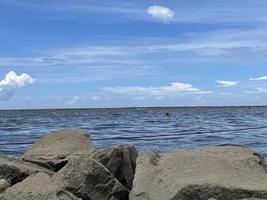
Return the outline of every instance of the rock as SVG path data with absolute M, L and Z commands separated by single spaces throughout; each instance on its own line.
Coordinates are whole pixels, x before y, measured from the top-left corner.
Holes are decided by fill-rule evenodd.
M 82 200 L 69 192 L 64 190 L 60 188 L 51 180 L 50 176 L 44 173 L 41 172 L 34 175 L 31 175 L 21 182 L 16 184 L 13 186 L 7 189 L 4 193 L 0 194 L 0 200 Z
M 265 159 L 264 155 L 260 154 L 256 152 L 254 152 L 254 155 L 259 157 L 260 159 L 259 164 L 261 164 L 267 174 L 267 164 L 265 163 Z
M 96 161 L 90 157 L 86 156 L 82 156 L 80 157 L 72 158 L 63 168 L 52 177 L 53 181 L 62 188 L 69 191 L 78 197 L 84 200 L 128 200 L 129 191 L 119 183 L 119 182 L 104 166 Z
M 134 176 L 135 172 L 136 163 L 136 159 L 138 155 L 136 150 L 134 146 L 125 146 L 119 145 L 111 148 L 96 152 L 92 156 L 94 159 L 102 164 L 118 179 L 120 183 L 126 187 L 126 188 L 131 189 Z
M 263 164 L 263 167 L 266 173 L 267 173 L 267 164 Z
M 261 158 L 253 152 L 247 149 L 239 147 L 228 147 L 210 147 L 192 150 L 178 150 L 162 154 L 158 154 L 151 152 L 146 152 L 137 158 L 137 163 L 136 172 L 133 184 L 133 188 L 130 194 L 130 200 L 206 200 L 212 198 L 219 200 L 229 200 L 251 198 L 267 199 L 267 176 L 261 165 Z
M 263 199 L 253 198 L 247 198 L 245 199 L 238 199 L 241 200 L 267 200 L 267 199 Z M 216 200 L 218 199 L 211 198 L 209 199 L 207 200 Z
M 50 175 L 52 175 L 55 173 L 47 169 L 34 164 L 25 162 L 21 160 L 17 160 L 3 155 L 0 155 L 0 179 L 1 181 L 2 179 L 2 184 L 7 185 L 3 183 L 3 182 L 7 182 L 9 185 L 13 185 L 18 182 L 22 181 L 24 179 L 28 176 L 32 174 L 34 174 L 38 172 L 44 172 Z M 0 187 L 1 189 L 1 185 Z
M 239 199 L 242 200 L 267 200 L 267 199 L 263 199 L 255 198 L 247 198 L 245 199 Z
M 34 144 L 32 145 L 30 149 L 25 152 L 22 156 L 23 160 L 34 163 L 52 170 L 57 171 L 63 167 L 71 157 L 83 155 L 91 155 L 95 151 L 95 147 L 91 142 L 90 137 L 87 133 L 81 130 L 64 129 L 55 131 L 48 134 L 44 137 L 39 140 Z
M 11 186 L 10 182 L 4 179 L 0 179 L 0 193 L 1 193 L 7 189 L 7 188 Z

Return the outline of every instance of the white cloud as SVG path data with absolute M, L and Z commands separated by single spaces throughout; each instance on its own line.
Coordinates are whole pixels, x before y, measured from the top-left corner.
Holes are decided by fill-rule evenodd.
M 97 101 L 101 100 L 101 97 L 99 96 L 94 96 L 90 99 L 93 101 Z
M 137 101 L 141 101 L 145 99 L 145 97 L 141 96 L 136 96 L 138 97 L 134 97 L 133 100 Z
M 267 76 L 262 76 L 260 77 L 255 78 L 251 78 L 248 80 L 254 81 L 267 80 Z
M 147 8 L 147 14 L 151 15 L 153 17 L 164 21 L 168 21 L 173 19 L 175 14 L 170 8 L 156 5 L 152 6 L 151 6 Z
M 250 94 L 256 94 L 267 93 L 267 89 L 265 88 L 256 88 L 253 90 L 248 90 L 243 92 L 243 93 Z
M 78 103 L 80 99 L 78 96 L 74 96 L 71 100 L 67 102 L 67 104 L 72 105 L 74 105 Z
M 219 84 L 220 84 L 220 87 L 231 87 L 235 86 L 240 82 L 236 81 L 230 81 L 220 80 L 215 81 Z
M 4 79 L 0 81 L 0 99 L 6 99 L 10 97 L 13 93 L 15 89 L 27 86 L 34 83 L 36 80 L 31 77 L 27 74 L 24 73 L 20 75 L 17 75 L 15 72 L 11 71 L 10 72 L 6 74 Z
M 137 95 L 157 96 L 166 96 L 180 94 L 203 94 L 212 93 L 209 91 L 205 91 L 194 87 L 190 84 L 186 83 L 182 83 L 174 82 L 169 86 L 151 87 L 106 87 L 102 89 L 107 92 L 122 94 Z

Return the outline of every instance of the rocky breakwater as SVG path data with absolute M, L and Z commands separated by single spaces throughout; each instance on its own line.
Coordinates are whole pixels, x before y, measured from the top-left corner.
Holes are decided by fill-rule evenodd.
M 48 134 L 30 147 L 19 159 L 15 159 L 0 155 L 0 200 L 117 200 L 230 200 L 247 199 L 254 200 L 267 199 L 267 175 L 263 166 L 263 158 L 255 152 L 241 147 L 209 147 L 191 150 L 178 150 L 160 154 L 148 151 L 144 152 L 137 158 L 137 150 L 132 146 L 115 146 L 97 152 L 91 141 L 89 134 L 80 130 L 63 129 Z

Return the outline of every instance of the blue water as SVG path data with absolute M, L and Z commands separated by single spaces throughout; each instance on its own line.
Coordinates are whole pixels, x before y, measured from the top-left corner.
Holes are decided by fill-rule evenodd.
M 21 155 L 31 144 L 50 131 L 62 128 L 76 128 L 85 129 L 89 132 L 94 143 L 98 149 L 109 147 L 116 144 L 134 144 L 138 150 L 140 152 L 146 149 L 162 152 L 178 148 L 193 148 L 202 146 L 213 145 L 223 146 L 224 145 L 241 145 L 257 151 L 267 156 L 267 107 L 198 107 L 193 108 L 146 108 L 112 109 L 80 109 L 58 110 L 35 110 L 13 111 L 0 111 L 0 153 L 16 156 Z M 169 115 L 165 115 L 168 111 Z

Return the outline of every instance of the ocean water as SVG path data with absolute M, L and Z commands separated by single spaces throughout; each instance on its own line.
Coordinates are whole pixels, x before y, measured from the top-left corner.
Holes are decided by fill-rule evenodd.
M 144 150 L 151 150 L 161 152 L 179 148 L 194 148 L 204 146 L 241 145 L 252 149 L 267 156 L 267 107 L 193 107 L 191 108 L 133 108 L 111 109 L 77 109 L 55 110 L 32 110 L 10 111 L 0 111 L 0 152 L 12 156 L 20 156 L 30 145 L 50 131 L 63 128 L 76 128 L 88 130 L 95 145 L 99 149 L 105 148 L 117 144 L 134 144 L 140 153 Z

